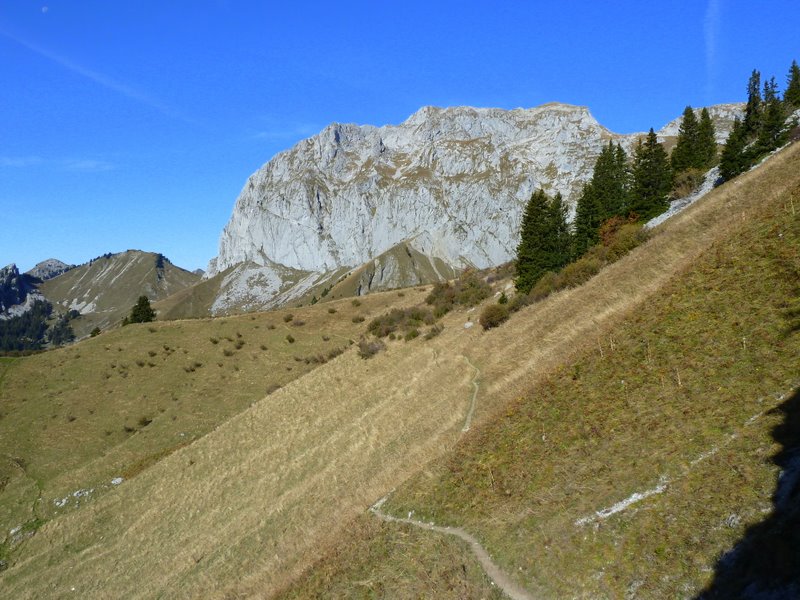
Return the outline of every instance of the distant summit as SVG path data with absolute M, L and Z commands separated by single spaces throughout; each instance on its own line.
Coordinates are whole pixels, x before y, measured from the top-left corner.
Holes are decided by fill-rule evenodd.
M 27 272 L 27 274 L 42 281 L 46 281 L 63 273 L 74 267 L 74 265 L 69 265 L 55 258 L 51 258 L 40 262 Z

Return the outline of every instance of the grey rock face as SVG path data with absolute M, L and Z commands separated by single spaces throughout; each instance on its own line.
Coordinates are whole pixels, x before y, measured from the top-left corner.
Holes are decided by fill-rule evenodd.
M 221 236 L 218 256 L 209 263 L 207 277 L 247 262 L 255 268 L 283 268 L 320 274 L 364 264 L 404 241 L 413 248 L 458 270 L 471 265 L 480 268 L 502 263 L 513 257 L 522 210 L 532 191 L 540 187 L 552 194 L 559 192 L 573 205 L 603 146 L 611 139 L 630 151 L 642 134 L 616 135 L 600 125 L 585 107 L 551 103 L 533 109 L 423 108 L 399 125 L 382 127 L 334 124 L 276 156 L 250 177 Z M 741 113 L 741 105 L 721 105 L 710 109 L 722 139 L 726 136 L 734 116 Z M 663 139 L 677 133 L 679 118 L 658 132 Z

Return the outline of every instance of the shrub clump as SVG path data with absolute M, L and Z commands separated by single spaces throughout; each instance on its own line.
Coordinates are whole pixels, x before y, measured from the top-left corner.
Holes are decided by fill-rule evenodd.
M 456 305 L 469 307 L 477 305 L 491 294 L 491 286 L 473 270 L 467 270 L 451 285 L 448 281 L 435 284 L 426 299 L 426 303 L 434 307 L 434 313 L 438 318 L 453 309 Z
M 507 305 L 495 304 L 489 304 L 482 312 L 480 316 L 479 321 L 485 331 L 498 326 L 509 318 L 510 312 Z
M 369 340 L 362 337 L 358 344 L 359 352 L 359 356 L 364 359 L 368 359 L 385 349 L 385 345 L 382 341 L 377 339 Z
M 286 338 L 285 338 L 287 342 L 291 344 L 295 342 L 295 338 L 290 334 L 287 334 Z
M 283 321 L 287 323 L 293 320 L 294 317 L 292 313 L 289 313 L 283 316 Z
M 424 325 L 433 325 L 437 319 L 429 308 L 419 306 L 403 309 L 392 309 L 389 313 L 379 316 L 372 320 L 368 326 L 368 331 L 372 334 L 379 338 L 385 337 L 399 330 L 406 332 L 420 327 Z

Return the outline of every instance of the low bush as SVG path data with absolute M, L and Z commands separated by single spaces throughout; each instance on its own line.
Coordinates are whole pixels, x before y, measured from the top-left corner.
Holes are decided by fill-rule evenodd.
M 358 299 L 353 299 L 351 303 L 353 305 L 351 306 L 357 307 L 361 306 L 362 302 Z
M 287 342 L 291 344 L 295 342 L 295 338 L 290 334 L 287 334 L 286 338 L 285 338 Z
M 293 320 L 293 314 L 289 313 L 283 316 L 283 321 L 287 323 Z
M 444 326 L 440 324 L 436 324 L 425 334 L 424 339 L 429 340 L 439 335 L 443 330 Z
M 375 339 L 371 340 L 362 337 L 358 344 L 359 350 L 359 356 L 364 359 L 368 359 L 375 355 L 382 350 L 385 349 L 385 344 L 380 340 Z
M 705 173 L 700 169 L 694 168 L 690 168 L 676 174 L 674 179 L 673 188 L 671 194 L 671 198 L 678 199 L 688 196 L 703 184 L 705 177 Z
M 408 330 L 405 335 L 404 338 L 405 341 L 410 341 L 416 338 L 420 335 L 419 330 L 415 328 L 411 328 L 413 329 Z
M 543 299 L 558 289 L 559 278 L 557 274 L 551 271 L 548 271 L 538 280 L 529 293 L 527 299 L 529 303 Z
M 338 311 L 335 308 L 331 307 L 328 308 L 328 313 L 330 314 L 334 314 Z
M 363 316 L 359 315 L 356 315 L 352 317 L 352 322 L 355 323 L 360 323 L 365 321 L 365 319 Z
M 304 325 L 305 325 L 305 321 L 301 320 L 296 320 L 294 321 L 293 321 L 292 325 L 296 327 L 300 327 Z
M 418 306 L 405 309 L 392 309 L 391 311 L 372 320 L 368 326 L 368 331 L 377 337 L 381 338 L 386 336 L 399 330 L 406 332 L 424 325 L 434 325 L 436 318 L 430 309 Z
M 505 305 L 497 304 L 490 304 L 484 308 L 480 316 L 479 321 L 485 331 L 498 326 L 508 319 L 510 314 L 509 308 Z
M 451 284 L 447 282 L 436 283 L 426 298 L 426 303 L 433 306 L 435 311 L 440 316 L 453 309 L 455 305 L 471 307 L 476 305 L 491 295 L 491 286 L 473 270 L 467 270 Z

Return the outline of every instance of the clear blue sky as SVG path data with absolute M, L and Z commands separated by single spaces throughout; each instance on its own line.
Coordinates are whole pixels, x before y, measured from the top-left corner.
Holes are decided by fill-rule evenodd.
M 15 261 L 23 271 L 49 256 L 77 264 L 98 255 L 133 248 L 161 252 L 183 268 L 205 268 L 246 178 L 275 154 L 333 122 L 398 124 L 423 105 L 529 107 L 552 101 L 586 105 L 602 124 L 619 133 L 657 128 L 681 113 L 684 106 L 741 101 L 751 68 L 776 77 L 782 88 L 792 59 L 800 59 L 799 0 L 686 0 L 673 2 L 525 1 L 284 2 L 51 0 L 1 0 L 0 9 L 0 266 Z

